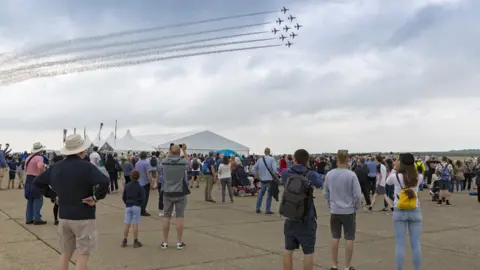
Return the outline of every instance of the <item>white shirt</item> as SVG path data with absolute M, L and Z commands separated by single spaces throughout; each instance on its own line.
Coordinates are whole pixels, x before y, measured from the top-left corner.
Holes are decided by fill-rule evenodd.
M 101 159 L 100 154 L 99 156 L 98 152 L 92 152 L 89 157 L 91 163 L 98 167 L 99 165 L 99 163 Z
M 386 184 L 387 172 L 386 166 L 382 164 L 380 164 L 380 172 L 379 177 L 378 181 L 379 180 L 378 184 L 381 186 L 385 187 Z
M 218 175 L 219 179 L 231 178 L 231 174 L 230 165 L 226 165 L 222 163 L 219 166 L 218 171 Z
M 398 181 L 396 175 L 397 175 L 395 170 L 392 170 L 386 181 L 387 185 L 394 185 L 394 207 L 397 207 L 398 198 L 400 195 L 402 190 L 405 186 L 405 184 L 403 178 L 403 174 L 399 173 L 398 176 Z M 421 178 L 419 174 L 417 186 L 414 189 L 418 195 L 419 187 L 423 182 L 423 175 Z M 418 209 L 420 203 L 419 202 L 418 197 L 417 195 L 416 205 L 417 203 L 417 207 Z

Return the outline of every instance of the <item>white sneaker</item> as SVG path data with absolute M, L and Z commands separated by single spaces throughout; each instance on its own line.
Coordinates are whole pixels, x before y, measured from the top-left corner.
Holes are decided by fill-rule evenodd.
M 181 250 L 186 247 L 185 243 L 181 242 L 182 243 L 177 243 L 177 250 Z
M 162 249 L 166 250 L 168 247 L 168 243 L 162 242 L 160 246 Z
M 158 213 L 159 217 L 163 217 L 164 216 L 164 212 L 163 211 L 159 211 L 159 215 Z

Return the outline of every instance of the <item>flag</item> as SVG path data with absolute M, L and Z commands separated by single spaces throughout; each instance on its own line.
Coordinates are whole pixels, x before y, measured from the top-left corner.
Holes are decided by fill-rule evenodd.
M 84 141 L 86 138 L 86 126 L 84 126 Z
M 63 141 L 65 144 L 67 133 L 67 129 L 63 129 Z
M 100 126 L 98 136 L 99 142 L 101 139 L 101 132 L 103 127 L 103 123 L 100 123 Z
M 76 128 L 74 128 L 74 134 L 76 134 Z
M 116 145 L 117 131 L 117 120 L 115 120 L 115 124 L 114 139 L 114 144 L 113 149 L 115 152 Z
M 115 120 L 115 126 L 114 137 L 116 140 L 117 136 L 117 120 Z

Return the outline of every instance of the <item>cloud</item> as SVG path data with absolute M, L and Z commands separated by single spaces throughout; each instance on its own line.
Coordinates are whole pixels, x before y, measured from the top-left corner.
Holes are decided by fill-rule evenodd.
M 475 147 L 476 139 L 472 134 L 479 131 L 471 122 L 480 116 L 477 103 L 480 99 L 478 59 L 480 40 L 476 34 L 480 16 L 480 4 L 475 1 L 406 1 L 357 0 L 353 1 L 294 1 L 289 7 L 303 27 L 290 50 L 285 47 L 178 59 L 137 66 L 38 79 L 0 88 L 3 112 L 0 117 L 1 138 L 22 150 L 38 139 L 53 147 L 61 145 L 61 129 L 87 126 L 91 134 L 102 121 L 110 130 L 115 120 L 119 121 L 121 134 L 129 127 L 134 134 L 179 131 L 200 128 L 207 128 L 238 141 L 259 152 L 267 145 L 277 152 L 291 152 L 296 148 L 306 148 L 313 152 L 333 151 L 346 147 L 353 151 L 432 150 Z M 241 7 L 234 4 L 216 4 L 212 1 L 202 5 L 195 4 L 198 12 L 186 11 L 184 5 L 168 0 L 160 12 L 152 12 L 152 3 L 141 6 L 122 4 L 116 7 L 86 5 L 71 13 L 74 2 L 68 1 L 55 7 L 25 0 L 16 2 L 11 0 L 0 3 L 0 20 L 10 27 L 0 29 L 0 44 L 8 49 L 62 39 L 229 15 L 276 9 L 283 4 L 276 1 L 251 2 Z M 228 23 L 252 23 L 276 20 L 278 13 Z M 28 5 L 39 10 L 37 17 L 29 16 L 19 5 Z M 223 27 L 221 23 L 193 27 L 184 31 Z M 52 29 L 48 33 L 38 30 L 47 25 Z M 253 30 L 270 30 L 273 24 Z

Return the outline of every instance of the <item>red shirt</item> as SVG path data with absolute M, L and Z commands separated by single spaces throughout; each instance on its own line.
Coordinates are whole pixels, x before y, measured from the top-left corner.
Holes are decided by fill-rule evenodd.
M 280 169 L 286 169 L 287 168 L 287 164 L 285 159 L 283 157 L 280 161 Z

